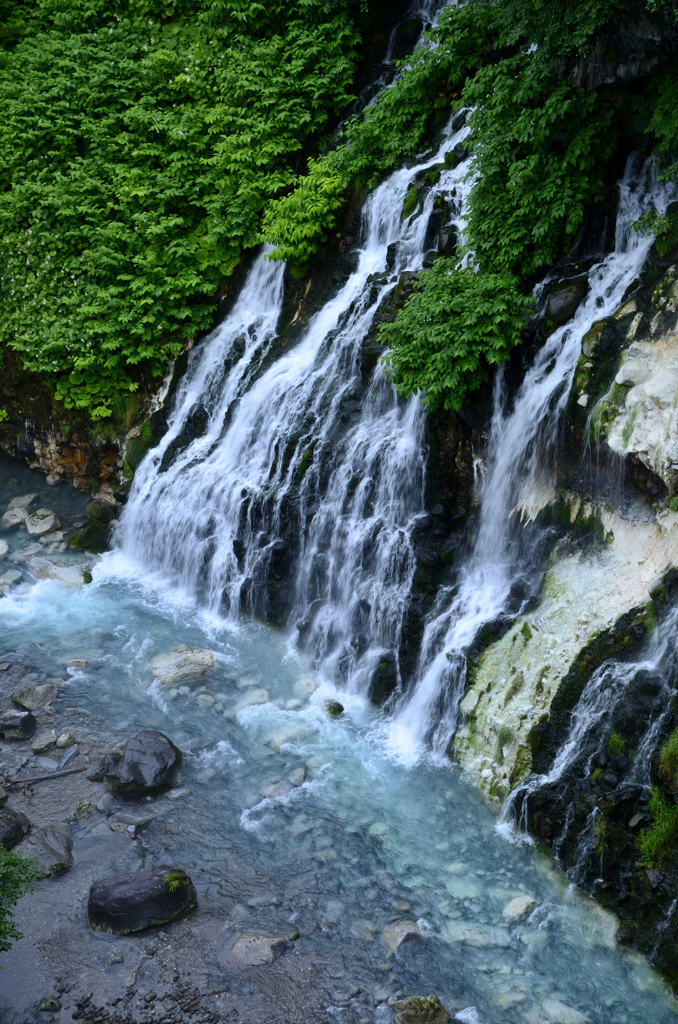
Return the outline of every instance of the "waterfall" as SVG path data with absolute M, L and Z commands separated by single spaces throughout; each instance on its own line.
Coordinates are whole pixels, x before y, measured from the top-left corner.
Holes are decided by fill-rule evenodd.
M 283 300 L 283 267 L 259 253 L 230 315 L 192 354 L 175 401 L 168 432 L 139 468 L 121 523 L 118 542 L 136 560 L 161 572 L 216 613 L 236 616 L 243 608 L 265 614 L 276 572 L 292 579 L 292 616 L 323 672 L 364 693 L 376 666 L 387 651 L 394 660 L 415 566 L 411 532 L 424 507 L 425 452 L 423 442 L 424 413 L 418 398 L 399 401 L 378 363 L 366 384 L 361 370 L 362 350 L 380 305 L 406 273 L 420 269 L 427 249 L 427 233 L 436 193 L 445 196 L 452 211 L 460 212 L 467 166 L 443 170 L 436 189 L 427 191 L 417 210 L 403 222 L 402 207 L 409 185 L 467 134 L 446 130 L 440 150 L 418 166 L 393 172 L 368 198 L 363 211 L 362 237 L 354 253 L 356 268 L 336 294 L 315 314 L 295 348 L 283 351 L 275 335 Z
M 589 291 L 572 320 L 555 330 L 537 353 L 510 408 L 499 375 L 494 389 L 494 411 L 480 496 L 479 522 L 472 550 L 461 572 L 455 596 L 441 595 L 438 612 L 426 626 L 415 685 L 405 696 L 390 729 L 389 746 L 403 758 L 416 759 L 425 742 L 431 740 L 434 750 L 444 754 L 457 727 L 459 701 L 466 685 L 466 652 L 482 626 L 497 619 L 506 608 L 510 596 L 535 566 L 535 551 L 528 548 L 531 539 L 522 526 L 519 510 L 539 504 L 538 493 L 549 479 L 549 454 L 555 451 L 559 421 L 566 405 L 583 338 L 593 323 L 615 312 L 626 291 L 639 274 L 652 242 L 652 236 L 634 231 L 632 226 L 649 206 L 663 214 L 673 193 L 671 187 L 657 182 L 652 160 L 639 169 L 636 156 L 631 156 L 620 184 L 614 250 L 589 271 Z

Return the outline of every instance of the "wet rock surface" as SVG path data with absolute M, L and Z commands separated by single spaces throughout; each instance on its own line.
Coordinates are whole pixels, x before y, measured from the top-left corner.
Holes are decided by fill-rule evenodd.
M 42 867 L 42 877 L 52 877 L 63 874 L 71 868 L 74 862 L 72 854 L 73 844 L 73 837 L 69 823 L 56 823 L 43 826 L 34 832 L 17 847 L 17 852 L 23 856 L 35 859 Z
M 192 910 L 197 904 L 197 895 L 192 881 L 185 871 L 172 867 L 163 867 L 145 871 L 139 871 L 103 879 L 94 883 L 90 890 L 88 902 L 88 914 L 91 927 L 118 935 L 124 935 L 167 924 Z
M 138 796 L 155 794 L 159 790 L 174 783 L 182 760 L 182 753 L 169 738 L 157 731 L 146 730 L 139 733 L 127 743 L 123 755 L 117 763 L 107 771 L 103 777 L 104 785 L 109 792 L 121 796 Z

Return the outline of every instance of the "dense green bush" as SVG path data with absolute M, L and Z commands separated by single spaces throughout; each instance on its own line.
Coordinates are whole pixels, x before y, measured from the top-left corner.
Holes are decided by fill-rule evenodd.
M 387 372 L 401 395 L 407 396 L 419 390 L 424 391 L 427 407 L 432 410 L 443 404 L 446 409 L 460 409 L 469 386 L 477 386 L 487 379 L 489 366 L 508 359 L 512 347 L 521 342 L 520 331 L 532 308 L 532 300 L 520 293 L 516 279 L 509 274 L 480 274 L 468 269 L 460 269 L 452 259 L 439 259 L 415 286 L 414 294 L 394 322 L 382 326 L 382 339 L 390 345 L 385 360 Z
M 7 851 L 0 843 L 0 953 L 10 949 L 12 940 L 18 940 L 23 937 L 15 925 L 12 910 L 21 897 L 32 891 L 34 881 L 40 876 L 40 869 L 35 861 L 21 857 L 12 851 Z
M 292 160 L 300 157 L 311 135 L 326 127 L 329 114 L 347 105 L 359 41 L 348 0 L 274 0 L 264 5 L 248 0 L 184 0 L 178 3 L 134 0 L 39 0 L 32 4 L 2 0 L 4 50 L 0 49 L 0 256 L 0 342 L 20 351 L 25 367 L 50 377 L 67 406 L 89 409 L 95 418 L 108 415 L 116 395 L 136 388 L 132 366 L 142 363 L 159 375 L 186 340 L 210 325 L 215 308 L 214 293 L 239 262 L 243 249 L 258 243 L 261 211 L 266 202 L 293 181 Z

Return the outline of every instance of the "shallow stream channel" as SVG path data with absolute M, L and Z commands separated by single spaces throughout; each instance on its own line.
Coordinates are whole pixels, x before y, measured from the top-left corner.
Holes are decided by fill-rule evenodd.
M 206 617 L 188 596 L 115 551 L 94 562 L 89 585 L 38 578 L 24 552 L 34 541 L 23 528 L 0 533 L 8 546 L 0 570 L 22 573 L 0 601 L 0 689 L 4 709 L 17 685 L 52 686 L 50 702 L 35 710 L 39 732 L 72 733 L 76 743 L 34 754 L 30 741 L 0 742 L 0 772 L 8 779 L 33 779 L 81 767 L 68 776 L 10 786 L 7 807 L 27 815 L 33 829 L 63 821 L 71 828 L 73 866 L 43 881 L 18 906 L 17 919 L 25 938 L 1 957 L 0 1019 L 6 1024 L 28 1021 L 290 1021 L 392 1024 L 405 997 L 436 995 L 426 1020 L 490 1024 L 660 1024 L 676 1019 L 672 997 L 640 956 L 615 946 L 616 921 L 569 885 L 547 857 L 498 829 L 496 818 L 448 759 L 430 756 L 409 767 L 395 753 L 386 715 L 362 698 L 323 681 L 282 633 L 248 619 L 229 621 Z M 165 926 L 122 937 L 90 928 L 87 896 L 94 880 L 160 866 L 185 869 L 195 884 L 199 904 L 191 913 Z M 174 786 L 153 797 L 117 798 L 85 776 L 104 754 L 142 730 L 160 730 L 180 748 L 184 758 Z M 82 514 L 87 499 L 63 485 L 48 489 L 43 477 L 13 462 L 0 463 L 0 511 L 27 493 L 56 512 L 65 526 Z M 153 673 L 153 659 L 182 644 L 214 653 L 214 670 L 178 686 L 161 684 Z M 49 543 L 53 563 L 81 564 L 56 541 Z M 339 700 L 346 710 L 335 718 L 325 709 L 327 700 Z M 36 1008 L 47 997 L 48 1012 Z

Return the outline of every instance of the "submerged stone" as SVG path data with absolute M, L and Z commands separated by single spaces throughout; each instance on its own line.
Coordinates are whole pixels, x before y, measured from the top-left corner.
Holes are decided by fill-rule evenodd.
M 181 645 L 153 658 L 151 664 L 154 677 L 162 686 L 173 686 L 190 679 L 196 679 L 213 672 L 215 667 L 215 657 L 213 652 L 188 645 Z
M 260 934 L 243 932 L 229 945 L 223 950 L 218 959 L 219 963 L 222 967 L 239 970 L 251 967 L 259 967 L 269 965 L 279 958 L 285 950 L 287 943 L 285 939 L 279 936 L 273 937 Z
M 74 862 L 72 854 L 73 838 L 70 826 L 64 821 L 43 826 L 22 842 L 18 852 L 25 857 L 35 859 L 42 867 L 42 877 L 53 877 L 64 873 L 72 867 Z
M 57 689 L 55 684 L 48 683 L 39 686 L 27 685 L 17 687 L 10 695 L 10 699 L 21 708 L 27 711 L 32 711 L 40 706 L 51 702 L 56 695 Z
M 517 923 L 523 920 L 527 917 L 540 905 L 538 900 L 530 896 L 521 896 L 515 898 L 503 909 L 503 918 L 510 923 Z
M 421 938 L 421 931 L 418 925 L 413 921 L 404 920 L 386 928 L 382 932 L 382 939 L 388 957 L 404 944 L 411 941 Z
M 95 882 L 90 889 L 88 908 L 89 921 L 92 928 L 114 934 L 124 935 L 141 931 L 147 928 L 166 924 L 187 913 L 197 905 L 197 894 L 191 878 L 183 869 L 158 867 L 152 869 L 117 875 Z
M 20 508 L 16 507 L 5 512 L 0 523 L 0 529 L 7 531 L 15 528 L 25 522 L 28 517 L 28 513 L 26 508 Z
M 123 755 L 117 763 L 107 770 L 103 778 L 104 785 L 109 792 L 121 796 L 137 796 L 151 794 L 173 783 L 182 761 L 181 751 L 166 735 L 154 730 L 146 730 L 139 733 L 128 742 Z
M 549 1021 L 553 1024 L 591 1024 L 591 1018 L 559 1001 L 559 1000 L 548 998 L 542 1001 L 542 1007 Z

